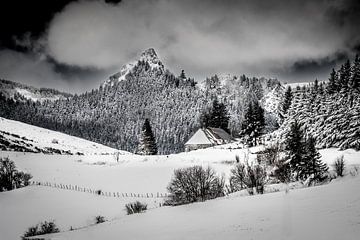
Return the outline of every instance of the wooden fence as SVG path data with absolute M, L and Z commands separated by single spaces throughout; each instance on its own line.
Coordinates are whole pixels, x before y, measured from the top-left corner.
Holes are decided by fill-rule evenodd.
M 76 185 L 67 184 L 55 183 L 47 182 L 33 181 L 29 184 L 32 185 L 43 186 L 55 188 L 74 191 L 83 192 L 100 196 L 108 197 L 123 198 L 166 198 L 170 195 L 167 193 L 159 193 L 161 192 L 153 193 L 141 193 L 115 192 L 103 191 L 99 189 L 93 189 Z

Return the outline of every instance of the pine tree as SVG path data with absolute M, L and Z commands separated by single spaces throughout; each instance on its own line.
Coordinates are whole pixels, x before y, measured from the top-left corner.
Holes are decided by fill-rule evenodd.
M 178 77 L 182 80 L 186 80 L 186 77 L 185 72 L 186 71 L 182 70 L 180 76 Z
M 291 104 L 293 96 L 291 87 L 289 85 L 288 88 L 287 88 L 284 96 L 284 100 L 282 104 L 282 112 L 284 116 L 287 112 Z
M 150 124 L 149 119 L 145 119 L 145 121 L 143 125 L 141 134 L 139 148 L 138 153 L 144 155 L 156 155 L 157 153 L 157 147 L 154 135 L 153 134 Z
M 356 55 L 352 68 L 352 72 L 349 84 L 351 89 L 356 91 L 359 92 L 360 92 L 360 60 L 359 55 Z
M 325 176 L 324 176 L 327 171 L 328 171 L 328 167 L 325 162 L 324 164 L 321 160 L 321 156 L 317 149 L 316 148 L 316 139 L 311 136 L 309 136 L 306 141 L 306 153 L 304 157 L 304 163 L 301 170 L 300 174 L 300 178 L 304 180 L 310 177 L 314 180 L 319 180 L 319 181 L 323 180 Z
M 334 93 L 338 91 L 338 77 L 337 73 L 333 67 L 331 74 L 330 72 L 330 75 L 329 82 L 327 86 L 327 92 L 330 94 Z
M 351 61 L 347 60 L 344 65 L 341 66 L 339 74 L 339 85 L 341 92 L 347 92 L 349 85 L 351 74 L 351 67 L 350 62 Z
M 228 126 L 229 122 L 229 118 L 228 113 L 226 107 L 224 103 L 220 103 L 216 98 L 213 102 L 211 110 L 208 113 L 204 112 L 202 116 L 200 122 L 201 120 L 201 126 L 204 127 L 209 127 L 220 128 L 228 132 L 229 132 Z
M 287 136 L 285 143 L 285 148 L 288 152 L 287 157 L 290 161 L 291 170 L 295 175 L 295 179 L 299 179 L 303 166 L 304 166 L 303 159 L 306 150 L 304 141 L 303 136 L 304 136 L 303 132 L 299 123 L 298 123 L 296 119 L 291 125 L 290 127 L 290 131 Z
M 242 124 L 242 128 L 241 133 L 240 135 L 246 138 L 248 142 L 248 144 L 252 146 L 253 141 L 256 146 L 257 144 L 257 139 L 263 132 L 265 125 L 264 111 L 262 107 L 260 106 L 258 100 L 253 103 L 255 104 L 249 103 L 247 110 L 245 114 L 244 121 Z

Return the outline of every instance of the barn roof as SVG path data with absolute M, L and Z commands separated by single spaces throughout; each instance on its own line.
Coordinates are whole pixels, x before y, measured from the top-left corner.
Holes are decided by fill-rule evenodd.
M 187 145 L 192 145 L 205 144 L 218 145 L 227 143 L 231 142 L 232 138 L 231 137 L 227 132 L 222 129 L 218 128 L 201 128 L 184 144 Z

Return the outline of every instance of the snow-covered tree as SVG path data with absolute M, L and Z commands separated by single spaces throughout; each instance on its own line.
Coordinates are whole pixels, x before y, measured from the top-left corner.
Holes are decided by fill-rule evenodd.
M 303 130 L 302 132 L 301 127 L 297 120 L 296 120 L 290 125 L 290 130 L 286 138 L 285 143 L 285 148 L 287 151 L 287 157 L 290 161 L 290 165 L 293 173 L 294 173 L 296 179 L 299 179 L 302 170 L 304 166 L 304 163 L 305 159 L 304 159 L 306 148 L 305 149 L 304 135 Z
M 201 117 L 201 126 L 204 127 L 209 127 L 220 128 L 228 132 L 229 132 L 228 126 L 229 122 L 229 118 L 227 110 L 225 104 L 218 101 L 217 97 L 215 100 L 214 98 L 210 111 L 206 112 L 205 111 Z
M 320 181 L 324 179 L 325 175 L 328 171 L 328 167 L 325 162 L 324 164 L 321 160 L 321 156 L 317 149 L 316 148 L 316 140 L 312 136 L 308 136 L 306 140 L 306 149 L 304 157 L 304 166 L 302 166 L 302 170 L 300 172 L 300 178 L 305 179 L 309 177 L 311 177 L 311 179 L 316 181 Z
M 257 145 L 257 140 L 259 136 L 263 133 L 263 130 L 265 126 L 264 111 L 262 107 L 260 106 L 258 101 L 253 102 L 255 103 L 249 103 L 242 126 L 241 136 L 245 137 L 250 145 L 254 144 Z
M 156 155 L 158 150 L 157 151 L 157 147 L 154 135 L 153 134 L 150 124 L 149 119 L 145 119 L 145 121 L 142 128 L 140 139 L 138 154 L 149 155 Z

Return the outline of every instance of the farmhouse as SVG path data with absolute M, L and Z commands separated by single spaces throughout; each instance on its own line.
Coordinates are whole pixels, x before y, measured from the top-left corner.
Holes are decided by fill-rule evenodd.
M 194 150 L 199 149 L 205 148 L 213 146 L 218 145 L 229 143 L 232 141 L 232 137 L 225 131 L 223 129 L 217 128 L 212 128 L 208 127 L 210 128 L 202 128 L 198 129 L 195 133 L 185 144 L 185 150 L 186 152 Z

